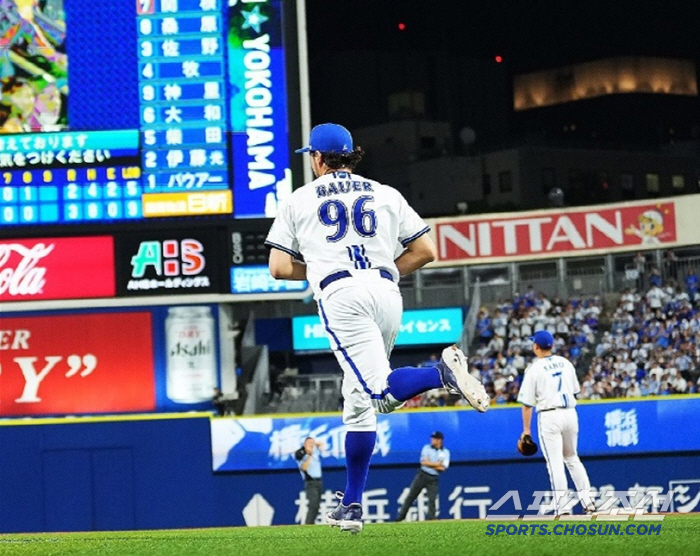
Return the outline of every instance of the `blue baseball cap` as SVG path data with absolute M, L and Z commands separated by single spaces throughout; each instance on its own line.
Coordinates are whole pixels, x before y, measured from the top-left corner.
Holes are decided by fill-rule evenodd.
M 545 330 L 541 330 L 537 332 L 530 339 L 538 346 L 543 349 L 550 349 L 553 345 L 554 339 L 551 333 Z
M 297 153 L 302 153 L 311 151 L 332 152 L 347 154 L 353 152 L 353 139 L 351 133 L 344 127 L 340 125 L 331 123 L 326 123 L 315 126 L 311 131 L 309 141 L 309 145 L 294 151 Z

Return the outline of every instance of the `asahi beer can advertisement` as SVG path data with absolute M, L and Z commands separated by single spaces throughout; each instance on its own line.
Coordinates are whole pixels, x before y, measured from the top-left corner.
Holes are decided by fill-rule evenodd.
M 217 384 L 217 360 L 215 350 L 215 328 L 211 308 L 207 306 L 170 307 L 165 323 L 167 358 L 166 381 L 166 397 L 173 402 L 189 404 L 208 401 L 212 398 L 213 390 Z
M 160 411 L 210 410 L 214 388 L 220 384 L 217 305 L 192 306 L 141 307 L 82 311 L 59 311 L 16 314 L 0 314 L 0 417 L 81 415 Z

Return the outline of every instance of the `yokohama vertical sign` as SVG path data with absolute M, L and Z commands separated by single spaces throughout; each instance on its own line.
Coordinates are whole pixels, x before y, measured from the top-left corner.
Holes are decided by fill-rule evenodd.
M 697 222 L 697 212 L 700 208 L 700 195 L 690 195 L 671 199 L 664 199 L 655 203 L 641 202 L 570 209 L 501 214 L 493 214 L 456 218 L 441 218 L 431 222 L 438 249 L 439 258 L 436 264 L 443 266 L 469 262 L 483 263 L 564 256 L 593 255 L 617 251 L 653 249 L 700 243 L 700 226 Z
M 111 236 L 94 237 L 0 240 L 0 301 L 52 300 L 109 297 L 115 296 L 114 243 Z

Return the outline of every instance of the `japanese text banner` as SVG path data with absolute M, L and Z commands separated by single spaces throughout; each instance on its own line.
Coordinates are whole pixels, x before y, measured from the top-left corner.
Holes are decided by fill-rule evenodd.
M 446 446 L 451 450 L 451 462 L 469 462 L 503 460 L 521 458 L 516 449 L 516 442 L 522 427 L 520 406 L 495 407 L 482 415 L 471 409 L 460 409 L 418 412 L 402 410 L 386 415 L 378 415 L 377 440 L 372 461 L 372 465 L 414 464 L 421 448 L 428 443 L 432 431 L 439 430 L 444 433 Z M 579 453 L 585 456 L 606 456 L 700 450 L 700 423 L 696 417 L 700 409 L 700 396 L 685 396 L 681 398 L 609 403 L 586 403 L 578 406 L 579 418 L 586 428 L 586 434 L 579 437 Z M 212 419 L 213 470 L 229 471 L 297 468 L 293 455 L 308 435 L 314 437 L 324 445 L 322 452 L 324 467 L 345 466 L 345 428 L 339 415 L 277 417 Z M 666 431 L 682 429 L 685 434 L 669 435 Z

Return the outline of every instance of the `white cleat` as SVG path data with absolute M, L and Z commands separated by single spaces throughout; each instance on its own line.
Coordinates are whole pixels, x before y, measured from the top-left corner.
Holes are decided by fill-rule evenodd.
M 448 392 L 460 395 L 468 401 L 474 408 L 480 412 L 485 412 L 488 408 L 490 403 L 490 399 L 483 384 L 471 375 L 468 370 L 467 358 L 463 352 L 454 345 L 444 349 L 442 353 L 441 359 L 437 366 L 440 373 L 443 385 Z

